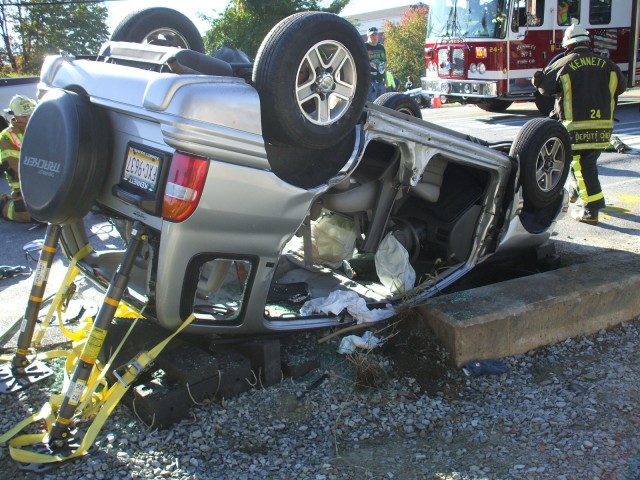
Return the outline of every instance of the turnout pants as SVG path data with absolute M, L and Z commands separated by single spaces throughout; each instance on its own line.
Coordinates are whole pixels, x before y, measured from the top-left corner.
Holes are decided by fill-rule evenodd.
M 599 180 L 596 163 L 602 151 L 598 150 L 580 150 L 578 154 L 573 156 L 571 173 L 576 183 L 581 201 L 584 207 L 593 210 L 597 210 L 605 207 L 605 202 L 604 197 Z
M 1 216 L 8 220 L 24 223 L 28 223 L 32 221 L 31 217 L 27 210 L 21 195 L 19 192 L 13 192 L 11 196 L 4 193 L 0 199 L 1 211 Z

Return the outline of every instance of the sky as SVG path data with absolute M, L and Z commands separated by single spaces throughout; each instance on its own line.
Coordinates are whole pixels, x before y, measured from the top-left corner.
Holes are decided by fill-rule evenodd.
M 203 34 L 209 27 L 207 23 L 198 19 L 196 13 L 201 12 L 213 18 L 222 12 L 230 0 L 184 0 L 180 2 L 173 0 L 118 0 L 108 2 L 109 14 L 108 24 L 111 31 L 128 13 L 144 8 L 157 6 L 173 8 L 182 12 L 193 21 L 196 26 Z M 349 15 L 416 3 L 417 0 L 351 0 L 349 4 L 341 13 L 345 15 Z

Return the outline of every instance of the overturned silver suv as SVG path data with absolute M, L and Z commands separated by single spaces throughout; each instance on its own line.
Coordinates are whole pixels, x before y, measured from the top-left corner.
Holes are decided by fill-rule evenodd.
M 47 57 L 41 73 L 40 100 L 25 134 L 20 170 L 24 199 L 34 219 L 62 226 L 61 248 L 71 258 L 89 243 L 94 249 L 77 263 L 84 274 L 106 290 L 136 231 L 145 230 L 125 288 L 126 301 L 145 310 L 145 316 L 168 329 L 176 329 L 193 313 L 196 319 L 188 328 L 193 333 L 215 336 L 257 334 L 316 328 L 381 318 L 398 306 L 423 302 L 458 280 L 487 258 L 532 250 L 546 242 L 565 203 L 564 187 L 571 153 L 567 132 L 559 122 L 540 118 L 525 124 L 511 147 L 486 142 L 421 120 L 410 98 L 400 94 L 387 95 L 375 104 L 366 102 L 370 79 L 367 52 L 357 31 L 348 21 L 329 13 L 305 12 L 286 18 L 268 33 L 253 64 L 240 54 L 209 56 L 171 41 L 107 42 L 95 58 L 76 58 L 70 54 Z M 175 11 L 148 30 L 167 32 L 167 37 L 183 39 Z

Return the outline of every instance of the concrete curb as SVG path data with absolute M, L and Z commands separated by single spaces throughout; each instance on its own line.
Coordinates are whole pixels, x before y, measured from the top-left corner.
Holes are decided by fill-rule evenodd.
M 497 358 L 523 353 L 541 346 L 558 342 L 570 337 L 590 334 L 640 316 L 640 256 L 629 252 L 612 251 L 596 255 L 594 260 L 543 273 L 438 297 L 419 307 L 424 322 L 435 334 L 451 354 L 451 361 L 458 367 L 471 360 Z

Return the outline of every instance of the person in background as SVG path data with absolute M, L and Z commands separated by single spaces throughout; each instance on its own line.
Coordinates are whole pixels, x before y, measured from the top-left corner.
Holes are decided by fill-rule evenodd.
M 605 207 L 605 200 L 599 180 L 596 163 L 601 151 L 608 147 L 613 130 L 614 114 L 619 95 L 626 90 L 626 79 L 616 64 L 610 60 L 595 54 L 589 45 L 589 33 L 575 21 L 565 32 L 562 45 L 567 49 L 564 56 L 541 71 L 536 72 L 532 79 L 532 83 L 542 95 L 556 96 L 555 106 L 551 116 L 561 121 L 569 131 L 573 153 L 572 176 L 576 183 L 576 192 L 572 193 L 570 200 L 577 201 L 578 195 L 582 202 L 582 209 L 572 212 L 572 217 L 578 221 L 590 224 L 597 224 L 599 210 Z
M 409 75 L 405 84 L 405 91 L 408 91 L 414 88 L 414 80 L 412 75 Z
M 373 102 L 379 96 L 386 92 L 385 84 L 386 64 L 386 51 L 383 45 L 378 42 L 379 35 L 377 27 L 370 27 L 367 32 L 367 41 L 365 45 L 368 52 L 371 75 L 371 85 L 369 95 L 369 101 Z
M 577 20 L 580 16 L 580 0 L 559 0 L 558 4 L 557 17 L 558 24 L 564 26 L 569 25 L 573 20 Z
M 387 71 L 385 75 L 386 75 L 386 79 L 385 84 L 386 88 L 386 92 L 393 92 L 397 91 L 397 85 L 396 80 L 392 73 L 388 70 Z
M 21 95 L 17 95 L 12 98 L 7 112 L 13 115 L 8 127 L 0 133 L 0 153 L 1 163 L 0 172 L 4 173 L 11 190 L 11 196 L 4 192 L 0 194 L 0 209 L 4 218 L 8 220 L 27 223 L 32 221 L 31 217 L 27 210 L 21 194 L 19 178 L 19 160 L 24 131 L 28 121 L 36 105 L 35 100 Z

